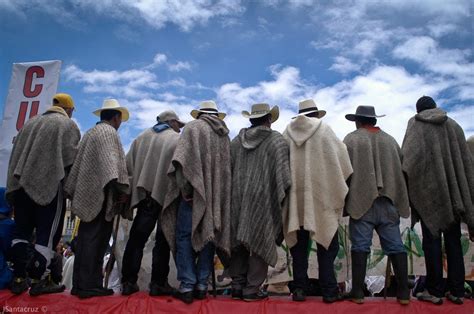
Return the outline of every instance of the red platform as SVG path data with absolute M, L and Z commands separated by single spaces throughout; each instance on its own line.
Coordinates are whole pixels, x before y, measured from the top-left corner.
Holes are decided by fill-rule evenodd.
M 325 304 L 319 297 L 309 297 L 306 302 L 294 302 L 288 297 L 271 297 L 264 301 L 248 303 L 243 301 L 236 301 L 227 296 L 210 297 L 202 301 L 195 301 L 190 306 L 170 297 L 150 297 L 144 292 L 137 293 L 129 297 L 118 295 L 106 297 L 99 297 L 83 300 L 67 293 L 35 297 L 31 297 L 26 293 L 20 296 L 15 296 L 5 290 L 0 292 L 0 313 L 6 313 L 10 312 L 17 313 L 198 313 L 209 314 L 213 313 L 238 314 L 257 314 L 284 313 L 299 314 L 328 313 L 332 314 L 345 313 L 355 314 L 360 313 L 388 314 L 395 313 L 424 313 L 437 314 L 459 313 L 474 314 L 474 301 L 466 300 L 464 305 L 455 305 L 448 301 L 440 306 L 414 300 L 407 306 L 401 306 L 393 299 L 384 300 L 379 298 L 367 299 L 363 305 L 358 305 L 348 301 L 339 302 L 332 304 Z

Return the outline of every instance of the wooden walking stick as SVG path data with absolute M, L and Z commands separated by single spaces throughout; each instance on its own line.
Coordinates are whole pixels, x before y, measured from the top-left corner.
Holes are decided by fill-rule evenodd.
M 111 251 L 108 262 L 107 262 L 105 270 L 105 280 L 104 280 L 106 290 L 108 287 L 110 274 L 113 269 L 113 265 L 114 265 L 116 259 L 115 256 L 115 249 L 117 240 L 117 236 L 119 227 L 120 219 L 120 214 L 118 214 L 115 221 L 115 228 L 113 232 L 113 237 L 112 235 L 113 241 Z

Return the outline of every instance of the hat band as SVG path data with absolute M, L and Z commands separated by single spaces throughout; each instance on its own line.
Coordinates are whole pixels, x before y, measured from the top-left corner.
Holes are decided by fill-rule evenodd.
M 201 111 L 208 111 L 217 112 L 219 111 L 213 108 L 202 108 L 198 110 Z
M 302 113 L 315 110 L 317 111 L 319 109 L 316 107 L 309 107 L 311 108 L 307 108 L 299 110 L 298 114 L 299 113 Z
M 267 110 L 262 110 L 260 111 L 252 111 L 251 114 L 252 115 L 267 113 L 271 112 Z

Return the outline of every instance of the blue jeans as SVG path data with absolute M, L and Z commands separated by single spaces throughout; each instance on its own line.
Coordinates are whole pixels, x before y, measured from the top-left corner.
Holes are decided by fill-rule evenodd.
M 402 253 L 406 252 L 402 241 L 399 227 L 400 221 L 398 210 L 393 205 L 389 199 L 385 197 L 378 197 L 374 202 L 371 207 L 361 218 L 357 220 L 350 218 L 349 228 L 352 245 L 351 250 L 353 252 L 363 252 L 370 253 L 370 249 L 372 242 L 373 232 L 374 228 L 379 236 L 382 248 L 385 254 L 388 255 Z
M 192 208 L 186 201 L 182 200 L 178 209 L 177 217 L 176 236 L 176 256 L 177 278 L 180 283 L 179 291 L 183 293 L 195 290 L 202 290 L 206 291 L 208 287 L 208 278 L 211 272 L 213 266 L 214 252 L 214 245 L 210 242 L 205 245 L 200 252 L 195 252 L 192 246 L 191 238 L 192 228 Z

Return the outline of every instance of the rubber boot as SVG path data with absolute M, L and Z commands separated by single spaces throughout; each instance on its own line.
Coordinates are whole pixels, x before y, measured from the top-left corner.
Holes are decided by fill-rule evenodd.
M 390 255 L 395 275 L 397 282 L 397 299 L 400 304 L 404 305 L 408 305 L 410 301 L 410 291 L 408 287 L 408 274 L 407 257 L 407 253 L 399 253 Z
M 351 300 L 355 303 L 360 304 L 364 303 L 364 282 L 366 273 L 367 259 L 368 253 L 364 252 L 351 252 L 352 264 L 352 289 L 350 295 Z

